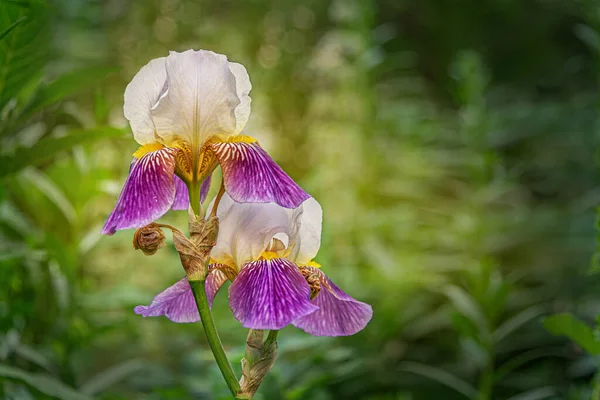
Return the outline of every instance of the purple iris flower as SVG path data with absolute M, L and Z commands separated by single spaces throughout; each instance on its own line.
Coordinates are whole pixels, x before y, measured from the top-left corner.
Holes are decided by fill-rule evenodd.
M 245 328 L 277 330 L 292 324 L 315 336 L 338 336 L 351 335 L 363 329 L 372 317 L 372 307 L 347 295 L 327 277 L 313 260 L 319 250 L 321 237 L 322 209 L 317 201 L 310 198 L 294 209 L 285 208 L 273 203 L 239 203 L 226 193 L 218 205 L 217 214 L 220 224 L 217 242 L 211 253 L 210 271 L 206 283 L 206 292 L 211 305 L 216 293 L 227 280 L 232 281 L 229 291 L 229 305 L 235 317 Z M 156 296 L 149 306 L 136 306 L 135 312 L 145 317 L 163 315 L 173 321 L 182 323 L 199 321 L 199 316 L 189 284 L 184 278 Z
M 225 56 L 204 50 L 197 51 L 189 50 L 182 53 L 172 52 L 168 56 L 152 60 L 137 73 L 126 89 L 124 99 L 124 114 L 129 121 L 135 140 L 142 146 L 135 152 L 129 175 L 117 202 L 102 231 L 110 235 L 119 229 L 140 228 L 159 218 L 170 209 L 187 209 L 189 205 L 189 188 L 197 188 L 202 181 L 199 197 L 203 201 L 209 189 L 211 175 L 219 164 L 222 169 L 226 192 L 237 202 L 276 203 L 285 208 L 294 208 L 310 197 L 269 157 L 254 138 L 240 134 L 249 118 L 251 100 L 249 93 L 252 87 L 245 67 L 241 64 L 229 62 Z

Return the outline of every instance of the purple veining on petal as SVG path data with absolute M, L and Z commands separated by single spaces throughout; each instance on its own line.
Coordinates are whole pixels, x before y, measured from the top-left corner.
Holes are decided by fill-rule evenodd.
M 208 194 L 210 187 L 212 178 L 212 174 L 210 174 L 202 183 L 200 190 L 200 202 L 203 204 Z
M 236 318 L 245 328 L 275 330 L 280 329 L 299 317 L 315 312 L 318 308 L 309 301 L 310 289 L 296 265 L 285 259 L 277 258 L 276 259 L 255 261 L 247 264 L 242 269 L 230 287 L 229 294 L 229 304 Z
M 175 157 L 177 150 L 172 148 L 165 148 L 160 150 L 147 153 L 138 160 L 133 162 L 127 179 L 113 211 L 104 226 L 102 233 L 110 235 L 114 234 L 117 230 L 131 228 L 139 228 L 144 226 L 164 215 L 172 207 L 176 191 L 174 177 Z
M 315 312 L 301 317 L 293 321 L 293 325 L 304 330 L 308 333 L 315 336 L 345 336 L 352 335 L 363 329 L 371 319 L 373 314 L 372 307 L 351 297 L 344 292 L 329 279 L 323 272 L 316 268 L 310 268 L 319 275 L 319 279 L 321 284 L 321 289 L 317 295 L 311 302 L 320 308 Z
M 226 190 L 235 202 L 246 203 L 259 203 L 274 202 L 285 208 L 296 208 L 310 196 L 293 181 L 271 158 L 257 143 L 235 142 L 231 143 L 221 142 L 211 145 L 222 167 Z
M 172 207 L 173 210 L 187 210 L 189 207 L 189 195 L 187 185 L 177 176 L 174 177 L 176 189 L 175 198 Z
M 211 264 L 208 269 L 212 271 L 208 275 L 205 282 L 205 289 L 209 306 L 212 308 L 214 298 L 219 290 L 222 286 L 228 279 L 226 275 L 218 268 L 211 268 L 212 266 Z
M 145 317 L 165 316 L 172 321 L 178 323 L 189 323 L 196 322 L 200 320 L 195 301 L 191 288 L 186 277 L 179 281 L 162 292 L 158 294 L 148 306 L 138 306 L 134 308 L 134 312 Z

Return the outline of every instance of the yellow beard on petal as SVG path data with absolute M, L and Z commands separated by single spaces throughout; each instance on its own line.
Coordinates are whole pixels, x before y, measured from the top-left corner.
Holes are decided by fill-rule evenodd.
M 258 141 L 254 138 L 249 136 L 243 135 L 236 135 L 228 138 L 226 142 L 231 143 L 238 143 L 242 142 L 243 143 L 247 143 L 252 144 L 250 143 L 255 143 Z
M 276 252 L 272 251 L 265 251 L 261 254 L 260 259 L 265 260 L 269 260 L 277 258 L 281 258 L 280 257 Z
M 163 149 L 165 146 L 159 143 L 154 143 L 150 144 L 147 144 L 142 146 L 137 150 L 133 153 L 133 157 L 139 159 L 145 155 L 151 152 Z
M 223 134 L 221 135 L 214 135 L 206 142 L 207 144 L 222 143 L 237 143 L 241 142 L 246 143 L 256 143 L 258 140 L 250 136 L 244 135 L 237 135 Z
M 312 259 L 309 263 L 305 264 L 297 264 L 301 267 L 308 267 L 321 268 L 321 265 L 313 260 Z

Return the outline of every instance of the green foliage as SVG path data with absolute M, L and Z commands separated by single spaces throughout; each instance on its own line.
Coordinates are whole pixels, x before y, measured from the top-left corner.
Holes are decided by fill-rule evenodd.
M 0 33 L 0 40 L 1 40 L 6 36 L 15 28 L 21 23 L 26 20 L 26 17 L 23 16 L 15 21 Z
M 588 325 L 571 314 L 566 313 L 549 316 L 543 320 L 544 327 L 554 334 L 565 336 L 572 340 L 580 346 L 587 352 L 594 355 L 600 354 L 600 340 L 596 332 Z
M 0 7 L 0 32 L 4 32 L 0 44 L 0 110 L 4 110 L 9 101 L 17 96 L 23 87 L 35 79 L 39 79 L 47 58 L 51 37 L 49 33 L 49 25 L 47 9 L 45 5 L 41 4 L 25 6 L 9 2 L 1 2 Z
M 122 136 L 125 131 L 108 126 L 106 127 L 98 127 L 69 133 L 67 136 L 59 137 L 49 137 L 42 139 L 30 147 L 17 147 L 12 154 L 6 155 L 0 155 L 0 178 L 19 171 L 28 166 L 34 166 L 46 162 L 51 159 L 59 153 L 63 151 L 71 149 L 75 146 L 88 142 L 105 138 L 112 138 Z
M 36 112 L 80 91 L 95 87 L 108 75 L 119 70 L 119 68 L 113 67 L 94 67 L 90 68 L 86 68 L 67 73 L 59 77 L 52 82 L 41 87 L 35 94 L 27 106 L 26 112 Z
M 31 373 L 6 365 L 0 365 L 0 376 L 4 378 L 19 380 L 29 385 L 39 391 L 47 395 L 64 400 L 91 400 L 91 398 L 72 389 L 55 379 L 45 374 Z
M 121 106 L 124 88 L 141 66 L 169 50 L 209 48 L 247 66 L 253 85 L 253 111 L 247 133 L 256 135 L 283 168 L 322 203 L 326 217 L 319 261 L 329 276 L 350 295 L 373 304 L 374 318 L 365 331 L 348 338 L 314 338 L 288 327 L 280 333 L 279 358 L 256 399 L 590 399 L 597 368 L 593 358 L 571 345 L 565 334 L 589 352 L 597 347 L 594 329 L 565 314 L 539 319 L 550 314 L 568 312 L 590 321 L 598 307 L 598 274 L 587 273 L 596 235 L 593 224 L 597 193 L 598 99 L 597 8 L 594 3 L 494 1 L 483 4 L 465 1 L 370 1 L 240 2 L 224 11 L 222 3 L 212 1 L 76 2 L 60 0 L 48 5 L 41 1 L 0 1 L 0 354 L 5 374 L 0 381 L 0 397 L 24 399 L 77 396 L 135 400 L 227 398 L 227 392 L 197 326 L 173 324 L 163 318 L 139 318 L 130 311 L 182 276 L 176 254 L 166 249 L 149 258 L 131 250 L 131 231 L 102 238 L 99 233 L 125 179 L 135 143 L 125 132 Z M 245 331 L 233 320 L 222 292 L 212 308 L 229 355 L 241 359 Z M 185 226 L 185 212 L 168 214 L 170 224 Z

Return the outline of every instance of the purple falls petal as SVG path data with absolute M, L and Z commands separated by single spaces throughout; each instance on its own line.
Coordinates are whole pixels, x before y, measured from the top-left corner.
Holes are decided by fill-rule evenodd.
M 200 320 L 195 301 L 191 288 L 186 277 L 179 281 L 162 292 L 158 294 L 148 306 L 138 306 L 134 308 L 134 312 L 145 317 L 165 316 L 172 321 L 178 323 L 189 323 L 196 322 Z
M 299 318 L 293 321 L 293 325 L 314 336 L 348 336 L 356 333 L 363 329 L 371 319 L 373 314 L 372 307 L 351 297 L 344 292 L 337 286 L 322 272 L 319 269 L 311 268 L 319 274 L 321 286 L 321 290 L 312 301 L 313 304 L 319 307 L 318 311 Z
M 295 264 L 285 259 L 277 258 L 276 259 L 255 261 L 247 264 L 242 269 L 230 287 L 229 294 L 229 304 L 235 317 L 245 328 L 277 330 L 282 328 L 301 316 L 315 312 L 318 308 L 309 302 L 310 294 L 310 288 Z
M 205 289 L 209 306 L 212 308 L 214 298 L 219 290 L 222 286 L 228 279 L 226 275 L 218 268 L 212 268 L 211 272 L 208 275 L 205 282 Z M 208 267 L 211 269 L 211 266 Z
M 175 197 L 172 207 L 173 210 L 188 210 L 190 202 L 189 201 L 189 195 L 187 185 L 177 176 L 174 177 L 176 190 Z
M 138 160 L 133 162 L 127 179 L 113 211 L 104 226 L 102 233 L 110 235 L 114 234 L 117 230 L 131 228 L 140 228 L 159 218 L 169 210 L 173 204 L 176 191 L 174 177 L 175 157 L 177 150 L 172 148 L 166 148 L 147 153 Z
M 235 142 L 221 142 L 210 145 L 221 165 L 226 190 L 235 201 L 241 203 L 261 203 L 274 202 L 285 208 L 296 208 L 310 196 L 293 181 L 271 158 L 257 143 Z
M 202 183 L 200 190 L 200 202 L 203 204 L 208 194 L 210 187 L 212 178 L 212 174 L 210 174 Z

